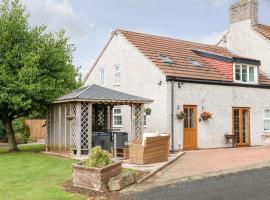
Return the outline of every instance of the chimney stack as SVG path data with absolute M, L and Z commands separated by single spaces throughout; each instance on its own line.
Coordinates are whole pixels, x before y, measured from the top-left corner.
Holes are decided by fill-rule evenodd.
M 254 25 L 258 23 L 258 0 L 239 0 L 241 1 L 231 6 L 230 13 L 230 22 L 231 24 L 247 20 L 251 20 L 251 24 Z

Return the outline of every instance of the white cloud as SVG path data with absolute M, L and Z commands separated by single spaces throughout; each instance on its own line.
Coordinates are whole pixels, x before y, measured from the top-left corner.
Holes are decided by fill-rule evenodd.
M 199 42 L 206 44 L 210 44 L 214 45 L 227 33 L 227 29 L 226 31 L 220 31 L 222 32 L 214 31 L 212 32 L 206 36 L 204 36 L 198 39 L 198 43 Z
M 89 23 L 88 16 L 83 10 L 75 11 L 70 2 L 70 0 L 22 0 L 25 6 L 27 11 L 30 15 L 29 20 L 31 25 L 41 25 L 43 24 L 48 26 L 48 31 L 57 31 L 61 28 L 65 30 L 68 36 L 71 37 L 72 43 L 87 36 L 87 30 L 95 25 L 93 23 Z

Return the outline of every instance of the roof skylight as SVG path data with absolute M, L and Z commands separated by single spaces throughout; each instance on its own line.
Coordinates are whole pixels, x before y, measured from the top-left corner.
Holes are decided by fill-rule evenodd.
M 172 59 L 170 58 L 165 54 L 160 54 L 158 55 L 160 59 L 161 59 L 163 63 L 168 64 L 173 64 L 174 63 Z
M 197 67 L 203 67 L 203 65 L 196 60 L 192 58 L 189 58 L 190 63 L 194 66 Z

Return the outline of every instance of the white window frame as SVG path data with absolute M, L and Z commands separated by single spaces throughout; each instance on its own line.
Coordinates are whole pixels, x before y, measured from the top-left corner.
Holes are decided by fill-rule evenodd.
M 234 82 L 238 83 L 249 84 L 257 84 L 258 82 L 258 66 L 254 65 L 250 65 L 241 63 L 234 63 L 233 66 L 233 78 Z M 243 65 L 247 66 L 247 82 L 243 82 L 242 77 L 242 67 Z M 249 71 L 250 67 L 253 67 L 254 69 L 254 80 L 252 83 L 249 79 L 249 74 L 250 76 Z M 240 67 L 240 80 L 236 80 L 236 74 L 235 69 L 236 71 L 236 65 L 239 65 Z
M 114 108 L 113 109 L 113 128 L 121 128 L 123 124 L 123 123 L 122 108 L 118 107 Z M 121 125 L 115 124 L 115 116 L 120 116 L 121 118 Z M 115 114 L 115 110 L 120 110 L 120 113 Z
M 264 121 L 263 127 L 265 127 L 265 122 L 266 120 L 270 120 L 270 118 L 266 118 L 265 116 L 266 110 L 269 110 L 270 113 L 270 108 L 265 108 L 263 114 L 263 123 Z M 266 133 L 270 133 L 270 128 L 269 130 L 265 130 L 264 128 L 264 132 Z
M 100 70 L 100 85 L 103 86 L 105 85 L 105 70 L 106 69 L 102 68 Z
M 144 128 L 147 128 L 147 116 L 145 112 L 144 113 Z
M 121 83 L 121 67 L 118 63 L 117 65 L 114 65 L 114 85 L 120 85 Z M 118 81 L 117 76 L 119 76 L 119 80 Z M 115 69 L 118 67 L 118 70 Z

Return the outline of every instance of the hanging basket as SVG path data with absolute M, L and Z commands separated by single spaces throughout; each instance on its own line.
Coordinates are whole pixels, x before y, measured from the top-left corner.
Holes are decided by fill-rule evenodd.
M 152 109 L 150 108 L 145 108 L 144 112 L 145 112 L 146 115 L 151 115 Z
M 204 111 L 204 113 L 203 111 L 200 115 L 201 119 L 205 121 L 212 118 L 212 114 L 209 112 Z
M 178 111 L 176 114 L 177 119 L 181 120 L 185 117 L 185 113 L 182 111 Z

